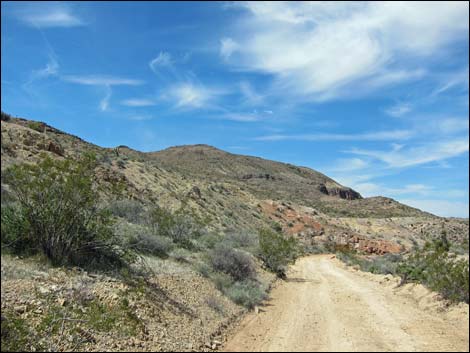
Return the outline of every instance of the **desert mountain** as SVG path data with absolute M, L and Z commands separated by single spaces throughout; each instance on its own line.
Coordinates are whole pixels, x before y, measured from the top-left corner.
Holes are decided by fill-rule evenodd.
M 137 200 L 145 205 L 157 204 L 175 209 L 184 205 L 211 227 L 223 231 L 239 229 L 251 231 L 277 223 L 287 233 L 297 236 L 308 244 L 325 241 L 345 242 L 369 251 L 381 253 L 400 250 L 422 240 L 424 234 L 434 233 L 438 234 L 444 223 L 454 231 L 451 236 L 459 239 L 468 235 L 468 221 L 440 218 L 385 197 L 364 198 L 356 191 L 340 184 L 320 172 L 311 169 L 249 156 L 232 154 L 207 145 L 190 145 L 173 147 L 157 152 L 143 153 L 124 146 L 106 148 L 95 145 L 43 123 L 2 115 L 1 131 L 2 135 L 1 153 L 2 170 L 15 163 L 36 161 L 42 152 L 57 158 L 75 158 L 86 152 L 93 152 L 100 162 L 96 171 L 96 181 L 104 187 L 103 199 L 111 198 L 111 191 L 116 184 L 123 185 L 121 197 Z M 2 195 L 9 190 L 2 185 Z

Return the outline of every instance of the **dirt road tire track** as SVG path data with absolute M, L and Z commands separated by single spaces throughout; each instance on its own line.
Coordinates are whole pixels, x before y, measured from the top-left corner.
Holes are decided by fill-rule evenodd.
M 397 291 L 394 287 L 381 284 L 378 279 L 384 277 L 352 271 L 346 267 L 331 255 L 318 255 L 299 259 L 289 272 L 288 279 L 273 290 L 270 299 L 258 314 L 252 313 L 245 318 L 238 329 L 224 347 L 224 351 L 469 351 L 469 336 L 468 305 L 460 305 L 458 314 L 443 309 L 425 308 L 419 305 L 416 297 Z

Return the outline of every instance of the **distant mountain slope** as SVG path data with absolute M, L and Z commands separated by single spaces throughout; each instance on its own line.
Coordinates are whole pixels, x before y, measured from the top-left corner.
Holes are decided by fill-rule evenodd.
M 38 161 L 42 152 L 54 158 L 76 158 L 85 152 L 95 152 L 99 164 L 95 171 L 96 182 L 103 186 L 103 202 L 112 202 L 117 196 L 111 193 L 116 184 L 125 186 L 118 198 L 133 199 L 148 207 L 157 204 L 174 210 L 184 205 L 211 228 L 220 231 L 254 232 L 261 227 L 269 227 L 277 223 L 286 233 L 298 236 L 307 244 L 315 244 L 320 241 L 351 242 L 362 248 L 380 252 L 401 248 L 390 240 L 398 240 L 406 246 L 411 246 L 415 238 L 424 240 L 431 226 L 433 234 L 438 234 L 441 228 L 452 223 L 455 238 L 468 240 L 468 221 L 440 218 L 385 197 L 364 198 L 357 192 L 312 169 L 250 156 L 237 155 L 206 145 L 195 145 L 172 147 L 161 151 L 146 153 L 137 151 L 125 146 L 113 148 L 103 148 L 39 122 L 2 116 L 1 127 L 1 171 L 13 164 Z M 8 193 L 8 186 L 2 184 L 2 197 Z M 365 220 L 358 223 L 356 219 Z
M 340 184 L 320 172 L 311 169 L 250 156 L 232 154 L 207 145 L 191 145 L 172 147 L 161 151 L 146 153 L 136 151 L 125 146 L 120 146 L 114 149 L 100 147 L 85 141 L 76 136 L 65 133 L 46 124 L 18 118 L 10 118 L 8 122 L 2 120 L 2 169 L 12 163 L 17 163 L 23 160 L 32 160 L 42 151 L 60 157 L 74 157 L 85 151 L 91 151 L 103 157 L 103 162 L 110 163 L 118 159 L 126 159 L 126 163 L 143 163 L 148 167 L 155 167 L 173 175 L 175 179 L 181 178 L 203 183 L 227 183 L 243 189 L 260 199 L 286 200 L 317 208 L 330 215 L 367 217 L 417 216 L 430 215 L 417 209 L 399 203 L 391 199 L 382 197 L 364 198 L 356 191 Z

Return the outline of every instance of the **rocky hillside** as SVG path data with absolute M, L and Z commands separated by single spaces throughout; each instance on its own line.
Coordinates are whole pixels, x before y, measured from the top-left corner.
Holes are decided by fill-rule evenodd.
M 18 163 L 37 163 L 47 155 L 57 162 L 76 159 L 91 151 L 99 162 L 90 169 L 97 196 L 97 208 L 106 208 L 112 215 L 112 233 L 118 248 L 135 250 L 138 260 L 129 267 L 113 267 L 106 270 L 68 266 L 53 267 L 39 253 L 29 254 L 4 252 L 4 234 L 8 233 L 2 225 L 1 297 L 2 315 L 2 350 L 61 351 L 216 351 L 225 340 L 227 331 L 246 310 L 262 303 L 276 279 L 275 273 L 261 253 L 259 229 L 271 229 L 286 243 L 299 239 L 301 251 L 315 253 L 328 253 L 342 248 L 354 249 L 367 258 L 393 257 L 446 232 L 451 243 L 451 250 L 463 256 L 468 250 L 468 220 L 440 218 L 383 197 L 368 198 L 314 170 L 248 156 L 234 155 L 206 145 L 173 147 L 159 152 L 143 153 L 124 146 L 105 148 L 90 143 L 40 122 L 11 117 L 1 113 L 2 222 L 12 203 L 12 182 L 8 186 L 6 169 Z M 187 236 L 185 244 L 151 223 L 150 216 L 159 209 L 159 215 Z M 75 202 L 70 213 L 78 214 Z
M 100 163 L 96 171 L 96 181 L 110 191 L 117 182 L 124 186 L 121 197 L 135 199 L 145 205 L 156 203 L 165 207 L 175 209 L 184 203 L 210 227 L 223 231 L 236 229 L 251 231 L 277 222 L 287 233 L 298 236 L 309 244 L 319 241 L 349 242 L 357 247 L 360 239 L 364 239 L 360 247 L 380 252 L 401 248 L 397 242 L 406 247 L 423 240 L 429 229 L 451 228 L 455 238 L 468 240 L 468 223 L 455 219 L 443 219 L 384 197 L 364 198 L 357 192 L 312 169 L 263 159 L 256 157 L 232 154 L 207 145 L 193 145 L 172 147 L 159 152 L 143 153 L 124 146 L 113 148 L 102 148 L 43 123 L 17 118 L 2 118 L 1 131 L 2 137 L 1 150 L 2 170 L 15 163 L 37 161 L 42 152 L 56 158 L 75 158 L 86 152 L 92 152 L 96 154 Z M 362 218 L 366 224 L 387 223 L 386 234 L 383 227 L 357 226 Z M 403 226 L 403 217 L 407 217 L 409 226 Z M 9 189 L 2 184 L 2 196 Z M 373 240 L 375 246 L 367 246 L 368 239 Z M 103 200 L 110 195 L 103 193 Z M 289 215 L 285 214 L 287 208 Z

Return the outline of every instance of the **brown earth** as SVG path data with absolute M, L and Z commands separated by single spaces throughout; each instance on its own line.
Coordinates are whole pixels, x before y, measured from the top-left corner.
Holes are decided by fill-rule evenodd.
M 408 285 L 397 288 L 398 280 L 390 276 L 381 276 L 348 269 L 331 255 L 318 255 L 300 259 L 291 269 L 288 275 L 288 279 L 273 290 L 271 298 L 262 308 L 246 317 L 240 327 L 224 346 L 224 351 L 436 351 L 469 351 L 469 308 L 466 304 L 445 308 L 444 303 L 438 300 L 437 295 L 418 285 Z

